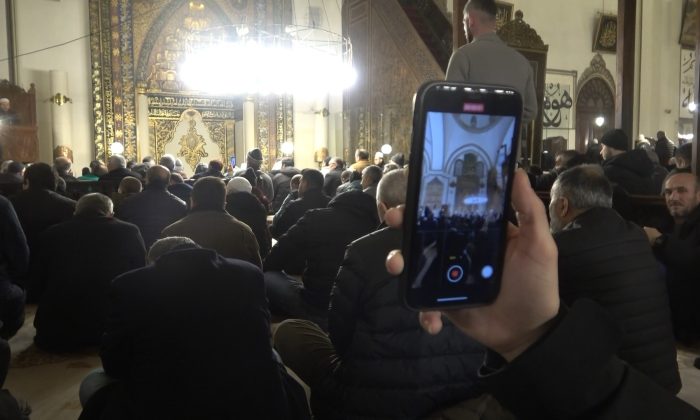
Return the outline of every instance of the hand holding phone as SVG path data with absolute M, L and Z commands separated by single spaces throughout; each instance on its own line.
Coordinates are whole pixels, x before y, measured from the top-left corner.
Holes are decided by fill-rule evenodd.
M 500 293 L 492 304 L 478 307 L 451 310 L 420 312 L 421 324 L 426 331 L 436 335 L 442 328 L 441 314 L 443 313 L 466 334 L 500 354 L 509 361 L 516 357 L 541 337 L 549 327 L 549 323 L 558 313 L 560 302 L 558 289 L 557 248 L 550 233 L 544 205 L 531 188 L 526 174 L 521 169 L 513 177 L 512 202 L 517 212 L 520 227 L 509 225 Z M 390 253 L 387 259 L 387 269 L 391 274 L 401 275 L 405 267 L 404 259 L 400 251 L 396 250 Z M 389 226 L 402 229 L 405 209 L 395 207 L 386 213 L 385 220 Z
M 404 230 L 404 254 L 408 258 L 401 288 L 406 304 L 413 309 L 446 308 L 480 305 L 492 302 L 499 292 L 507 229 L 506 213 L 510 208 L 510 192 L 516 160 L 522 105 L 521 96 L 513 88 L 472 85 L 439 81 L 425 83 L 418 91 L 414 109 L 412 142 Z

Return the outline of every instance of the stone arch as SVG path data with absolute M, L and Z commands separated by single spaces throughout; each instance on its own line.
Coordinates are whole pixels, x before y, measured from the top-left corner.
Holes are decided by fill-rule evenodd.
M 605 131 L 614 128 L 615 96 L 616 91 L 614 78 L 607 68 L 601 54 L 596 54 L 591 61 L 591 65 L 584 71 L 577 84 L 576 101 L 576 151 L 585 152 L 588 142 L 595 138 L 599 139 Z M 601 128 L 593 122 L 597 116 L 605 117 L 605 123 Z

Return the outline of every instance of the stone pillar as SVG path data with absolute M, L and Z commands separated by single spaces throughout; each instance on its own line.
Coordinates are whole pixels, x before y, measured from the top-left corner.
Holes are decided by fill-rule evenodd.
M 144 89 L 138 87 L 136 102 L 136 126 L 137 148 L 137 158 L 139 162 L 145 157 L 151 155 L 149 128 L 149 120 L 148 97 Z M 161 157 L 152 156 L 156 161 Z
M 67 95 L 67 73 L 59 70 L 51 70 L 49 73 L 50 78 L 51 100 L 52 103 L 51 108 L 51 124 L 53 147 L 53 158 L 60 156 L 68 157 L 72 162 L 73 158 L 72 142 L 73 138 L 71 114 L 68 104 L 69 99 Z
M 237 150 L 237 164 L 239 166 L 245 162 L 245 157 L 248 151 L 257 147 L 256 143 L 255 120 L 255 104 L 252 97 L 247 97 L 243 104 L 243 120 L 245 136 L 245 150 Z

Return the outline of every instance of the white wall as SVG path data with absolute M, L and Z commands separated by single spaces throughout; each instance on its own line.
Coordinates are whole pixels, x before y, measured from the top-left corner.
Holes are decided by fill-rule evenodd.
M 22 55 L 81 37 L 89 35 L 89 22 L 87 2 L 83 0 L 64 0 L 59 2 L 46 0 L 15 0 L 15 20 L 17 52 L 19 56 L 17 63 L 18 67 L 17 84 L 28 90 L 32 82 L 36 85 L 37 95 L 37 113 L 39 132 L 39 159 L 49 163 L 52 158 L 51 106 L 57 106 L 44 101 L 57 92 L 51 92 L 49 84 L 49 70 L 62 70 L 68 74 L 68 92 L 62 92 L 72 99 L 74 103 L 63 105 L 70 107 L 73 137 L 74 171 L 79 174 L 81 168 L 88 165 L 93 156 L 92 132 L 93 128 L 90 69 L 89 36 L 66 45 L 27 55 Z
M 5 1 L 0 0 L 0 80 L 9 79 L 9 62 L 7 61 L 8 55 L 7 41 L 6 26 L 6 18 Z
M 682 14 L 682 0 L 643 0 L 641 14 L 642 24 L 640 67 L 639 71 L 641 88 L 639 94 L 639 123 L 638 132 L 649 137 L 655 137 L 657 130 L 664 130 L 669 138 L 675 141 L 678 133 L 680 69 L 680 59 L 681 49 L 678 42 L 680 31 L 680 18 Z

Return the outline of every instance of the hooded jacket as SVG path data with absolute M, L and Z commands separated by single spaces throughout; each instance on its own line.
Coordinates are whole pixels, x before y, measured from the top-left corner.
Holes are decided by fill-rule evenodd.
M 304 216 L 281 237 L 264 262 L 264 271 L 280 271 L 289 266 L 295 267 L 298 260 L 306 262 L 302 277 L 304 288 L 301 293 L 305 302 L 321 310 L 327 310 L 331 289 L 348 244 L 374 230 L 379 224 L 375 199 L 360 191 L 353 191 L 334 198 L 327 207 L 307 211 Z
M 629 194 L 644 195 L 655 195 L 659 192 L 654 190 L 652 176 L 654 169 L 653 164 L 644 150 L 635 149 L 610 158 L 604 161 L 602 165 L 605 174 L 611 182 L 618 185 Z

